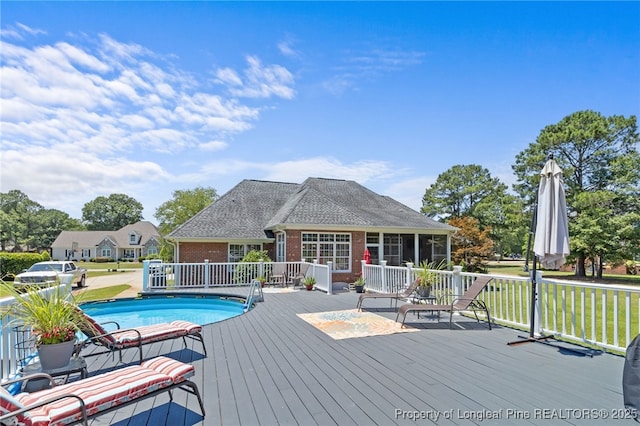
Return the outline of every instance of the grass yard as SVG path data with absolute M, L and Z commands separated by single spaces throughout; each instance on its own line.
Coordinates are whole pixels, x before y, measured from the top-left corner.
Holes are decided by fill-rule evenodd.
M 105 300 L 113 298 L 124 291 L 128 290 L 131 286 L 127 284 L 120 284 L 101 288 L 93 289 L 83 289 L 75 290 L 74 294 L 78 299 L 79 302 L 85 302 L 101 300 Z
M 77 267 L 85 268 L 89 270 L 102 270 L 107 271 L 111 270 L 134 269 L 142 269 L 143 265 L 142 262 L 106 262 L 102 263 L 94 262 L 76 262 Z

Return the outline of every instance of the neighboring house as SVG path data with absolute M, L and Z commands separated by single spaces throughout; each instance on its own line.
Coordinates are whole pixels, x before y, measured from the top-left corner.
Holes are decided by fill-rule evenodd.
M 175 245 L 174 255 L 176 262 L 200 263 L 206 260 L 213 262 L 238 262 L 250 249 L 267 250 L 274 261 L 312 261 L 317 258 L 322 265 L 332 260 L 335 280 L 351 280 L 360 273 L 364 250 L 370 250 L 372 264 L 386 259 L 388 265 L 400 265 L 405 262 L 450 260 L 450 237 L 458 228 L 435 221 L 389 197 L 379 195 L 353 181 L 317 178 L 310 178 L 301 184 L 250 180 L 245 180 L 169 234 L 166 238 Z
M 147 221 L 140 221 L 136 223 L 128 225 L 116 231 L 62 231 L 52 245 L 52 259 L 65 260 L 87 260 L 98 257 L 112 258 L 117 261 L 126 260 L 138 260 L 140 257 L 159 254 L 160 246 L 160 235 L 155 225 Z

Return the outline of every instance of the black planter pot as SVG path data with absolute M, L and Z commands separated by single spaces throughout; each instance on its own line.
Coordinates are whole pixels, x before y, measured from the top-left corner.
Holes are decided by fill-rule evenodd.
M 357 293 L 363 293 L 364 291 L 364 285 L 356 285 L 354 286 Z
M 431 290 L 431 286 L 418 286 L 416 290 L 416 293 L 421 297 L 429 297 L 430 295 Z

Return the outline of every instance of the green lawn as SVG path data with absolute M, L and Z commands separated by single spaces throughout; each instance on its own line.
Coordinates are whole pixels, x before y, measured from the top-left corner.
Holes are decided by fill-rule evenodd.
M 73 292 L 78 298 L 78 302 L 84 302 L 100 300 L 104 300 L 113 298 L 124 291 L 132 287 L 127 284 L 121 284 L 95 289 L 89 289 L 77 290 Z
M 542 270 L 543 277 L 548 278 L 554 278 L 566 280 L 579 280 L 583 282 L 607 284 L 619 284 L 640 285 L 640 275 L 628 275 L 604 274 L 602 281 L 588 276 L 585 278 L 577 278 L 572 271 L 567 272 L 553 271 L 548 271 Z M 507 275 L 523 277 L 528 277 L 529 273 L 524 271 L 524 261 L 501 261 L 499 262 L 490 262 L 488 268 L 489 274 L 503 275 Z M 533 266 L 530 261 L 529 267 L 531 270 Z
M 76 265 L 79 267 L 85 268 L 89 270 L 106 270 L 104 271 L 119 269 L 142 269 L 144 263 L 140 262 L 107 262 L 103 263 L 93 262 L 76 262 Z
M 604 341 L 614 346 L 614 328 L 618 330 L 618 345 L 623 346 L 627 344 L 624 326 L 628 314 L 631 327 L 629 333 L 632 338 L 640 332 L 639 321 L 640 294 L 630 292 L 629 299 L 629 306 L 627 310 L 626 292 L 603 289 L 593 289 L 595 307 L 592 301 L 592 290 L 577 287 L 574 291 L 569 285 L 565 290 L 564 296 L 560 288 L 556 292 L 540 293 L 541 302 L 545 308 L 546 315 L 541 320 L 543 325 L 563 331 L 563 321 L 565 332 L 591 340 Z M 632 275 L 616 275 L 604 274 L 602 281 L 589 277 L 577 279 L 572 272 L 542 271 L 543 278 L 591 283 L 606 284 L 640 285 L 640 276 Z M 500 275 L 527 277 L 528 273 L 523 270 L 524 262 L 504 261 L 502 262 L 492 262 L 489 266 L 489 273 Z M 508 292 L 499 295 L 497 302 L 509 307 L 513 302 Z M 616 311 L 613 302 L 617 297 L 618 303 Z M 581 304 L 581 298 L 584 290 L 584 305 Z M 605 312 L 603 314 L 603 302 L 606 298 Z M 602 315 L 606 315 L 606 326 L 603 325 L 604 320 Z M 582 318 L 584 314 L 584 327 Z M 593 326 L 595 321 L 595 331 Z

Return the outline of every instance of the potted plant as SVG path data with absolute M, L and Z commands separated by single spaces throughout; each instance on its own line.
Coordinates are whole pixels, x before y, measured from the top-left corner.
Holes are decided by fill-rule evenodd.
M 428 298 L 430 294 L 433 284 L 436 282 L 438 274 L 435 270 L 442 269 L 443 263 L 436 265 L 432 262 L 423 261 L 420 265 L 418 272 L 416 272 L 416 281 L 418 284 L 416 291 L 419 297 Z
M 75 299 L 64 285 L 58 285 L 43 289 L 36 287 L 29 287 L 16 290 L 12 283 L 1 281 L 1 287 L 4 293 L 14 297 L 15 302 L 2 307 L 1 313 L 2 319 L 8 316 L 12 318 L 11 323 L 29 330 L 33 336 L 43 370 L 53 370 L 67 365 L 75 349 L 76 333 L 84 328 L 93 326 L 86 320 Z
M 266 279 L 264 275 L 263 277 L 262 275 L 257 278 L 257 279 L 260 283 L 262 288 L 263 287 L 264 287 L 266 283 Z
M 306 290 L 311 291 L 316 283 L 316 279 L 312 276 L 306 276 L 304 280 L 304 285 L 306 289 Z
M 357 279 L 354 282 L 354 287 L 357 293 L 363 293 L 364 291 L 365 280 L 363 276 L 361 275 L 359 275 Z

